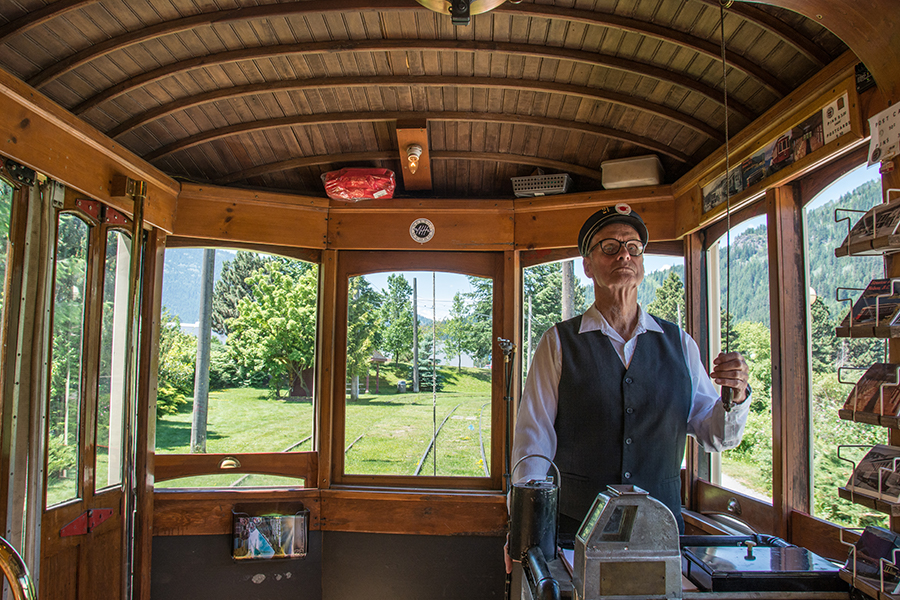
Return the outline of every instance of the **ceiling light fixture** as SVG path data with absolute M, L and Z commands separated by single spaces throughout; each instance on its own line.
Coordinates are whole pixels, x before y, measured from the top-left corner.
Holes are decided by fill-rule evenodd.
M 451 20 L 454 25 L 468 25 L 470 21 L 470 16 L 487 12 L 502 4 L 506 0 L 416 0 L 423 6 L 435 12 L 451 15 Z M 511 3 L 518 4 L 521 0 L 516 1 L 510 0 Z
M 419 160 L 424 149 L 418 144 L 412 144 L 406 148 L 408 168 L 411 174 L 415 174 L 418 168 Z

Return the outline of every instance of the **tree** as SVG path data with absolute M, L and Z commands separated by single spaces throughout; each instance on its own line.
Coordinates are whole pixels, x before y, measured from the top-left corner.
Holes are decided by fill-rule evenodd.
M 253 300 L 251 285 L 246 280 L 273 259 L 255 252 L 238 251 L 233 259 L 225 262 L 222 267 L 220 278 L 215 284 L 212 308 L 212 329 L 223 336 L 229 334 L 228 321 L 238 316 L 238 304 L 244 297 Z
M 470 302 L 471 314 L 470 336 L 467 341 L 466 353 L 472 357 L 475 366 L 482 367 L 488 364 L 491 360 L 493 344 L 493 324 L 492 320 L 493 294 L 493 287 L 492 280 L 473 276 L 466 276 L 474 291 L 465 293 L 463 297 Z
M 157 415 L 174 414 L 187 404 L 187 397 L 193 393 L 196 355 L 196 337 L 181 331 L 179 318 L 170 314 L 167 308 L 163 307 L 160 322 L 158 372 Z
M 811 329 L 810 333 L 811 353 L 811 366 L 813 373 L 825 373 L 834 371 L 837 352 L 837 341 L 830 311 L 821 298 L 817 297 L 810 307 Z
M 380 317 L 383 327 L 383 343 L 385 350 L 393 359 L 395 363 L 410 358 L 413 341 L 412 302 L 411 304 L 412 287 L 402 274 L 390 274 L 387 280 L 387 288 L 383 294 L 381 302 Z
M 656 291 L 656 297 L 646 308 L 647 312 L 661 318 L 677 324 L 683 328 L 685 324 L 685 291 L 681 278 L 671 269 L 663 284 Z
M 283 385 L 288 384 L 292 394 L 299 394 L 300 390 L 309 395 L 310 391 L 303 377 L 304 372 L 314 366 L 316 322 L 316 305 L 318 284 L 316 267 L 307 264 L 299 278 L 293 277 L 280 261 L 271 261 L 248 278 L 252 295 L 239 300 L 237 317 L 227 322 L 232 333 L 229 337 L 229 348 L 235 358 L 245 369 L 265 371 L 269 376 L 269 387 L 278 399 Z
M 347 359 L 347 373 L 351 380 L 351 400 L 359 400 L 359 375 L 367 373 L 372 355 L 381 342 L 381 332 L 379 314 L 382 297 L 363 276 L 351 278 L 348 291 Z
M 461 293 L 457 292 L 454 296 L 449 316 L 442 328 L 441 336 L 444 341 L 444 350 L 449 358 L 458 357 L 458 371 L 461 371 L 461 358 L 467 347 L 472 316 L 469 314 Z
M 438 392 L 442 390 L 444 382 L 440 370 L 436 370 L 436 381 L 435 378 L 435 366 L 441 362 L 436 359 L 435 354 L 436 350 L 434 342 L 434 338 L 440 339 L 440 332 L 435 337 L 435 332 L 432 331 L 432 326 L 422 323 L 419 328 L 419 363 L 420 391 L 426 393 L 433 390 Z
M 732 315 L 726 313 L 724 307 L 721 311 L 721 351 L 723 352 L 727 349 L 732 352 L 740 352 L 742 347 L 739 333 L 735 327 L 736 322 Z

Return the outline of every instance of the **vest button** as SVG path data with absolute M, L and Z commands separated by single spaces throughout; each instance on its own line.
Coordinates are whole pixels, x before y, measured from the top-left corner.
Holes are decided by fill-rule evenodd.
M 623 475 L 625 479 L 630 479 L 631 477 L 631 473 L 628 471 L 626 471 Z
M 626 413 L 628 414 L 632 414 L 634 411 L 635 410 L 631 407 L 629 407 L 626 409 Z
M 632 443 L 632 439 L 631 438 L 627 438 L 626 437 L 625 442 L 626 445 L 630 445 Z
M 631 384 L 633 381 L 634 380 L 630 377 L 626 377 L 624 381 L 625 381 L 626 384 Z

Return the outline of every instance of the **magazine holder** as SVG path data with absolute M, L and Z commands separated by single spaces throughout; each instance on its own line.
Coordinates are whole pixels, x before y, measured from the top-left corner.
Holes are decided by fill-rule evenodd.
M 294 558 L 303 558 L 307 555 L 309 513 L 308 509 L 303 509 L 292 515 L 267 514 L 263 515 L 251 515 L 245 512 L 232 511 L 233 519 L 233 547 L 232 556 L 234 560 L 260 560 Z

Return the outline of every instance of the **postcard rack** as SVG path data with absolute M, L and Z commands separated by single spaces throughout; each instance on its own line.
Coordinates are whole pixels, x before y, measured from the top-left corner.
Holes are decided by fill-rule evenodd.
M 876 406 L 877 411 L 858 410 L 859 403 L 854 395 L 859 393 L 860 383 L 866 375 L 854 384 L 854 388 L 848 398 L 854 397 L 853 408 L 841 408 L 838 412 L 840 418 L 844 420 L 892 428 L 900 428 L 900 415 L 892 414 L 885 414 L 885 403 L 884 396 L 886 388 L 900 386 L 900 364 L 892 364 L 894 377 L 892 381 L 883 381 L 878 384 L 878 390 L 879 400 Z M 843 372 L 850 371 L 869 370 L 864 367 L 839 367 L 838 372 L 838 382 L 844 384 L 851 384 L 855 383 L 843 379 Z
M 900 325 L 878 325 L 885 315 L 889 317 L 896 315 L 897 305 L 897 298 L 900 294 L 900 278 L 890 278 L 890 288 L 888 292 L 875 295 L 875 318 L 869 323 L 853 325 L 853 314 L 858 306 L 850 297 L 842 297 L 842 292 L 855 291 L 862 292 L 861 298 L 866 297 L 866 301 L 871 302 L 871 296 L 865 297 L 874 283 L 888 282 L 886 279 L 873 280 L 866 289 L 843 287 L 836 288 L 835 293 L 837 303 L 850 303 L 846 326 L 842 325 L 835 328 L 835 337 L 860 338 L 887 338 L 900 337 Z M 867 304 L 866 308 L 870 310 L 871 304 Z M 880 303 L 883 299 L 887 300 L 884 304 Z
M 900 206 L 890 206 L 891 192 L 900 192 L 898 189 L 888 189 L 886 195 L 886 202 L 867 211 L 840 208 L 835 210 L 834 217 L 836 223 L 847 222 L 848 235 L 843 244 L 835 249 L 835 257 L 850 256 L 868 256 L 878 255 L 900 251 L 900 235 L 897 230 L 900 226 Z M 850 213 L 865 213 L 857 223 L 851 227 L 850 222 L 850 216 L 838 217 L 839 212 Z M 871 220 L 871 227 L 865 220 Z
M 857 547 L 855 543 L 845 540 L 845 532 L 857 532 L 863 530 L 859 528 L 841 528 L 840 537 L 840 542 L 849 547 L 847 564 L 839 572 L 840 578 L 852 587 L 877 600 L 900 600 L 900 585 L 896 582 L 885 581 L 885 574 L 888 565 L 894 564 L 882 558 L 879 559 L 880 575 L 878 579 L 859 575 L 858 570 Z M 894 563 L 900 555 L 900 549 L 894 549 L 892 557 Z
M 848 486 L 839 488 L 839 496 L 844 499 L 856 504 L 869 508 L 894 517 L 900 516 L 900 504 L 887 498 L 882 491 L 884 487 L 882 483 L 884 475 L 900 471 L 900 457 L 893 459 L 893 469 L 887 469 L 882 467 L 878 469 L 878 476 L 877 491 L 870 494 L 855 490 Z M 852 465 L 851 480 L 856 473 L 859 466 L 857 462 L 841 455 L 842 449 L 853 448 L 874 448 L 870 445 L 846 444 L 837 446 L 837 454 L 839 459 Z

